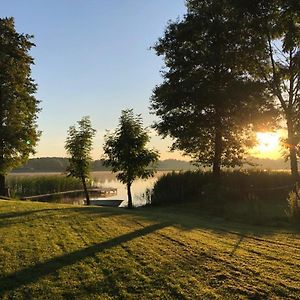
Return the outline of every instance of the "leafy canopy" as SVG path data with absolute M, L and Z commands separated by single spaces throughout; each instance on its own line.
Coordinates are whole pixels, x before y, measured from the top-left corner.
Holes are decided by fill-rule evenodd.
M 154 47 L 157 54 L 164 57 L 166 67 L 163 73 L 164 82 L 155 88 L 151 100 L 151 109 L 160 119 L 154 126 L 162 136 L 171 136 L 174 140 L 173 149 L 178 149 L 191 156 L 199 163 L 203 165 L 214 165 L 218 170 L 221 165 L 231 167 L 243 163 L 247 148 L 253 145 L 253 128 L 260 122 L 265 120 L 265 112 L 269 111 L 271 116 L 272 106 L 271 100 L 265 92 L 265 85 L 262 80 L 250 76 L 244 69 L 245 62 L 245 35 L 235 16 L 231 1 L 195 1 L 189 0 L 187 4 L 188 10 L 183 19 L 169 24 L 163 37 L 158 40 Z
M 299 181 L 297 155 L 297 150 L 299 157 L 300 133 L 300 27 L 300 2 L 293 0 L 257 0 L 253 1 L 241 0 L 234 0 L 238 13 L 237 17 L 240 21 L 248 35 L 250 43 L 248 45 L 250 50 L 247 60 L 251 62 L 248 66 L 247 70 L 251 75 L 262 79 L 266 84 L 270 93 L 277 99 L 277 104 L 280 110 L 282 118 L 285 121 L 288 135 L 285 141 L 288 149 L 291 166 L 291 172 L 295 179 Z
M 123 183 L 129 185 L 137 178 L 145 179 L 153 176 L 155 163 L 157 162 L 159 156 L 157 151 L 152 149 L 147 149 L 146 146 L 150 139 L 148 132 L 143 127 L 142 120 L 140 115 L 135 116 L 132 110 L 123 110 L 119 121 L 119 125 L 115 132 L 105 134 L 104 155 L 104 165 L 112 168 L 112 172 L 119 172 L 116 177 Z
M 40 101 L 35 98 L 37 87 L 31 76 L 31 66 L 34 62 L 32 57 L 29 55 L 29 51 L 34 45 L 31 41 L 34 36 L 26 34 L 20 34 L 16 32 L 13 18 L 0 18 L 0 174 L 4 175 L 13 168 L 17 167 L 23 163 L 28 159 L 29 155 L 35 153 L 34 149 L 41 133 L 37 130 L 37 114 L 40 110 L 38 106 Z
M 70 155 L 69 161 L 70 165 L 67 169 L 69 175 L 77 178 L 84 179 L 89 177 L 90 165 L 92 159 L 90 153 L 92 149 L 92 141 L 95 134 L 96 130 L 92 128 L 90 119 L 86 116 L 76 123 L 78 123 L 78 128 L 75 126 L 70 126 L 65 144 L 65 148 Z

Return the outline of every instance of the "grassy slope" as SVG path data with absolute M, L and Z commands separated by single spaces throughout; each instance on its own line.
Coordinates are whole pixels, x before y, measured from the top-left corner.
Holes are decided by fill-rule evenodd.
M 112 298 L 127 299 L 244 299 L 300 299 L 300 232 L 285 228 L 283 232 L 274 227 L 266 228 L 229 223 L 184 213 L 179 216 L 174 212 L 155 208 L 130 211 L 123 209 L 74 207 L 74 206 L 39 203 L 4 201 L 0 201 L 0 299 L 108 299 Z

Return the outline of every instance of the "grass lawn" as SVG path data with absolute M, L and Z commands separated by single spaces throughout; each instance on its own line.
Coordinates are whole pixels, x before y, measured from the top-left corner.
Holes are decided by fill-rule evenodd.
M 40 203 L 9 201 L 0 200 L 0 299 L 300 299 L 300 230 L 287 225 L 283 228 L 246 225 L 220 220 L 189 212 L 175 213 L 180 208 L 144 208 L 131 211 L 124 209 L 102 208 Z

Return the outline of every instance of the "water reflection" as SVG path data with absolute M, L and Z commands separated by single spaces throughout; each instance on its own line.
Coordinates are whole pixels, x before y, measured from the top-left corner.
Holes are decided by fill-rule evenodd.
M 118 199 L 124 200 L 121 206 L 127 206 L 127 193 L 126 186 L 118 181 L 113 173 L 109 172 L 102 171 L 100 172 L 91 172 L 91 176 L 93 180 L 93 184 L 100 187 L 113 188 L 117 188 L 117 195 L 105 199 Z M 142 195 L 146 190 L 148 188 L 152 188 L 157 179 L 167 172 L 165 171 L 160 171 L 155 174 L 155 176 L 146 180 L 139 179 L 134 181 L 132 185 L 132 190 L 133 202 L 134 206 L 140 206 L 146 204 L 146 199 Z M 97 198 L 99 199 L 103 199 L 105 198 Z
M 121 206 L 127 206 L 127 193 L 126 186 L 118 181 L 115 174 L 108 171 L 99 171 L 97 172 L 91 172 L 92 185 L 102 188 L 117 188 L 117 194 L 110 197 L 100 198 L 91 198 L 94 199 L 99 199 L 124 200 Z M 139 179 L 134 181 L 132 185 L 132 192 L 133 202 L 134 206 L 140 206 L 146 204 L 146 199 L 142 197 L 142 194 L 145 193 L 146 189 L 151 189 L 156 181 L 160 177 L 164 174 L 168 173 L 168 171 L 159 171 L 155 173 L 154 177 L 144 180 Z M 32 173 L 21 173 L 9 174 L 10 177 L 17 176 L 34 176 L 38 177 L 45 176 L 66 176 L 61 173 L 53 173 L 49 172 L 45 173 Z M 78 198 L 64 196 L 62 199 L 52 200 L 55 202 L 64 203 L 83 204 L 85 200 L 81 197 L 76 197 Z

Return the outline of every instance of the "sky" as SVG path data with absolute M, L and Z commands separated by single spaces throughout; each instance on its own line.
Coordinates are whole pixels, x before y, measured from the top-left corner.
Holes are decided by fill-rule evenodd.
M 183 16 L 186 10 L 184 0 L 25 0 L 0 0 L 1 8 L 0 17 L 14 17 L 16 29 L 20 33 L 33 34 L 36 46 L 31 52 L 36 64 L 32 67 L 32 76 L 38 85 L 37 98 L 41 100 L 41 106 L 42 110 L 39 114 L 38 125 L 42 133 L 35 157 L 66 156 L 64 145 L 69 126 L 73 125 L 84 116 L 90 116 L 93 127 L 98 131 L 94 140 L 93 159 L 99 159 L 102 154 L 103 138 L 106 130 L 114 130 L 118 124 L 118 120 L 123 109 L 133 108 L 134 112 L 142 115 L 145 126 L 150 126 L 156 119 L 155 115 L 149 113 L 150 99 L 153 88 L 163 81 L 160 72 L 163 66 L 163 61 L 161 57 L 157 57 L 154 50 L 149 49 L 163 34 L 169 20 L 175 20 Z M 161 154 L 161 159 L 173 158 L 182 159 L 179 152 L 170 153 L 168 149 L 171 144 L 171 139 L 162 140 L 152 129 L 151 146 L 159 150 Z

